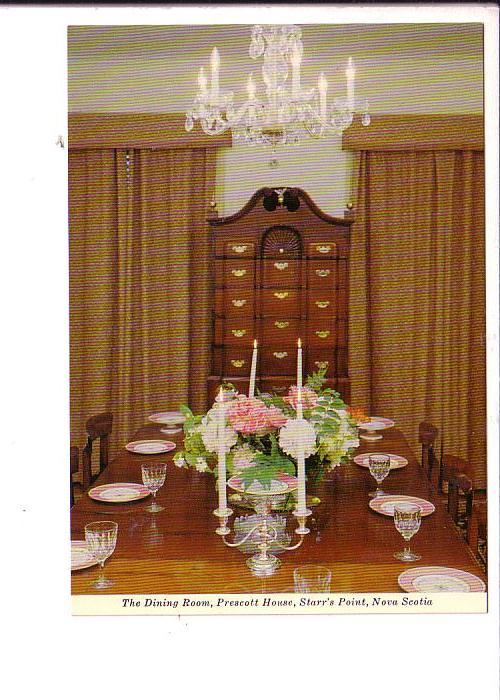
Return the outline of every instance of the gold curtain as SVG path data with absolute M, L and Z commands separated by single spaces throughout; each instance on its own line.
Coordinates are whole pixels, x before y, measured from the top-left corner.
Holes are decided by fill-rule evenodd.
M 358 201 L 351 250 L 350 371 L 352 382 L 352 404 L 367 409 L 370 414 L 393 417 L 418 454 L 417 428 L 420 420 L 429 419 L 443 432 L 445 451 L 471 460 L 477 488 L 486 485 L 485 290 L 484 179 L 484 160 L 482 151 L 363 152 L 359 154 Z
M 205 218 L 207 201 L 213 194 L 215 149 L 135 150 L 69 150 L 70 257 L 71 427 L 71 443 L 81 446 L 85 443 L 85 421 L 91 415 L 108 409 L 114 413 L 113 446 L 122 446 L 153 411 L 177 408 L 180 403 L 189 403 L 197 411 L 205 408 L 210 346 L 210 280 L 206 262 L 209 257 L 209 235 Z

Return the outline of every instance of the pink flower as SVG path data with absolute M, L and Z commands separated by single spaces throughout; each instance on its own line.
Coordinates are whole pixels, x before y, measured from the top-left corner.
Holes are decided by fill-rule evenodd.
M 312 408 L 318 404 L 318 395 L 311 389 L 305 386 L 301 388 L 302 404 L 304 409 L 308 409 Z M 291 386 L 288 395 L 283 397 L 284 401 L 291 405 L 295 410 L 297 409 L 298 397 L 298 386 Z
M 269 425 L 274 428 L 279 428 L 286 424 L 287 418 L 280 409 L 274 406 L 270 406 L 272 407 L 268 407 L 268 417 Z
M 286 418 L 280 410 L 274 407 L 268 408 L 260 399 L 243 397 L 233 401 L 227 406 L 226 415 L 229 423 L 233 429 L 245 435 L 255 434 L 258 435 L 263 435 L 280 427 L 286 422 Z

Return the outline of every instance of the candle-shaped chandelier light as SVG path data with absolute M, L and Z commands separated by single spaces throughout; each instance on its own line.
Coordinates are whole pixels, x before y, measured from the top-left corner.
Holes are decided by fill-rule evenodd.
M 217 48 L 213 49 L 210 61 L 210 87 L 203 66 L 198 75 L 198 91 L 191 109 L 187 112 L 185 127 L 190 132 L 198 119 L 205 134 L 218 135 L 231 128 L 235 140 L 274 146 L 299 142 L 301 134 L 308 134 L 316 139 L 329 134 L 340 134 L 352 123 L 355 113 L 362 112 L 361 122 L 365 126 L 370 124 L 367 100 L 359 102 L 355 97 L 355 67 L 351 57 L 346 68 L 346 95 L 328 102 L 328 80 L 322 72 L 315 87 L 307 89 L 301 86 L 301 67 L 303 52 L 300 28 L 294 25 L 258 25 L 253 27 L 249 53 L 253 60 L 263 56 L 262 76 L 265 89 L 259 88 L 251 73 L 246 82 L 247 98 L 239 107 L 235 104 L 232 92 L 222 92 L 219 85 L 220 57 Z

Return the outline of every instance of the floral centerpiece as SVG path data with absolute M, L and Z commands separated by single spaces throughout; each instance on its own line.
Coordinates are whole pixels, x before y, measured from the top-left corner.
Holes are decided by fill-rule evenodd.
M 325 381 L 324 371 L 310 375 L 301 391 L 303 417 L 306 422 L 298 435 L 296 422 L 299 393 L 297 386 L 291 386 L 286 396 L 263 394 L 250 398 L 240 394 L 225 402 L 225 428 L 222 436 L 228 474 L 240 476 L 246 489 L 256 480 L 265 487 L 283 474 L 296 475 L 299 445 L 304 452 L 307 480 L 315 482 L 319 481 L 326 470 L 331 470 L 349 459 L 351 452 L 359 443 L 356 422 L 338 393 L 331 389 L 323 388 Z M 196 469 L 201 472 L 211 471 L 216 473 L 219 444 L 218 421 L 218 409 L 215 405 L 204 415 L 194 415 L 186 405 L 179 408 L 186 417 L 184 425 L 184 449 L 176 453 L 173 460 L 177 466 Z

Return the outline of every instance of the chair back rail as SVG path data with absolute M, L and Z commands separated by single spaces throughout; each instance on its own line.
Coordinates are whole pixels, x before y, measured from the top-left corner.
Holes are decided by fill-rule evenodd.
M 84 488 L 87 489 L 102 471 L 107 467 L 109 460 L 109 436 L 112 432 L 113 416 L 112 412 L 105 412 L 91 417 L 86 421 L 87 439 L 86 444 L 82 451 L 83 477 Z M 99 440 L 99 470 L 97 474 L 93 476 L 92 469 L 92 458 L 93 444 L 95 440 Z
M 427 473 L 428 480 L 431 480 L 434 467 L 438 467 L 438 461 L 435 452 L 434 446 L 438 433 L 438 429 L 431 423 L 427 421 L 422 421 L 419 425 L 419 442 L 421 443 L 422 447 L 421 463 L 423 468 Z
M 74 503 L 75 503 L 74 492 L 73 475 L 78 472 L 79 468 L 79 449 L 75 446 L 71 446 L 70 449 L 70 507 L 73 507 Z
M 466 473 L 456 472 L 450 475 L 448 482 L 448 511 L 454 522 L 458 526 L 463 518 L 468 525 L 472 513 L 474 494 L 472 481 Z M 465 500 L 465 511 L 462 518 L 461 508 L 460 510 L 461 495 Z

